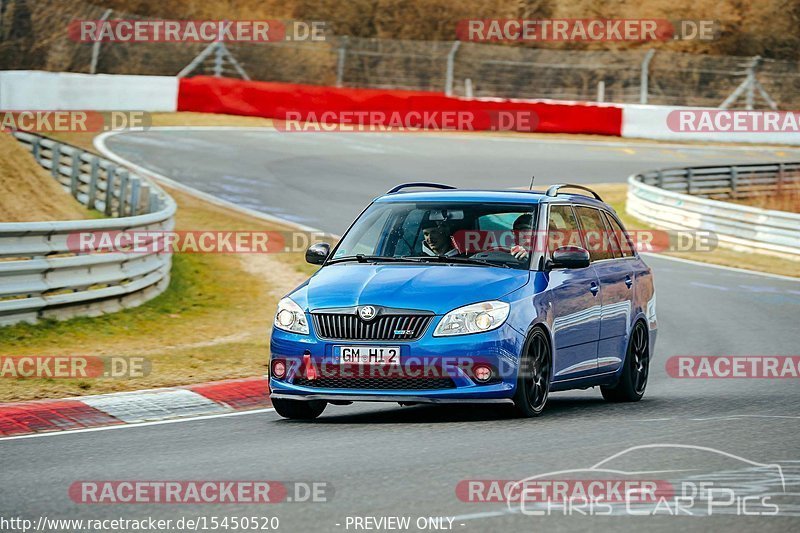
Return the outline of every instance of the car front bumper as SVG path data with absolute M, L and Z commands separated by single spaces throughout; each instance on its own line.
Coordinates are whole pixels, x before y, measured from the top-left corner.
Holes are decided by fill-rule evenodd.
M 274 329 L 271 340 L 271 360 L 283 359 L 286 363 L 287 372 L 282 380 L 270 375 L 271 398 L 279 399 L 342 401 L 371 401 L 425 403 L 470 403 L 479 402 L 508 403 L 513 395 L 516 387 L 517 369 L 524 342 L 524 336 L 506 324 L 495 330 L 476 334 L 447 337 L 432 337 L 431 328 L 419 339 L 414 341 L 341 341 L 316 338 L 313 331 L 308 335 L 298 335 Z M 341 368 L 334 354 L 334 346 L 400 346 L 400 368 L 404 371 L 410 368 L 424 368 L 437 372 L 436 376 L 449 378 L 453 383 L 447 388 L 423 388 L 419 383 L 407 388 L 395 385 L 391 388 L 378 388 L 376 378 L 372 378 L 371 386 L 358 388 L 345 382 L 346 387 L 321 387 L 305 375 L 307 364 L 313 364 L 317 376 L 327 376 L 326 372 L 336 372 Z M 476 381 L 470 369 L 477 364 L 489 364 L 495 371 L 495 378 L 484 384 Z M 340 378 L 335 383 L 343 383 Z

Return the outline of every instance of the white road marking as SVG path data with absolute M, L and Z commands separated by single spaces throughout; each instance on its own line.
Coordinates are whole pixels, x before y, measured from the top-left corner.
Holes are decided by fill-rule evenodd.
M 131 424 L 117 425 L 61 431 L 4 437 L 0 438 L 0 442 L 35 438 L 54 437 L 79 433 L 85 433 L 126 429 L 131 429 L 144 427 L 189 422 L 220 418 L 232 417 L 266 413 L 275 411 L 274 407 L 244 411 L 200 416 Z
M 800 419 L 800 416 L 790 415 L 771 415 L 749 414 L 734 414 L 732 415 L 727 415 L 714 417 L 700 418 L 689 418 L 669 417 L 665 418 L 635 419 L 630 421 L 635 422 L 652 422 L 675 421 L 702 421 L 725 420 L 739 420 L 745 418 L 756 418 L 779 419 Z
M 710 284 L 699 282 L 690 282 L 690 286 L 691 285 L 703 288 L 707 288 L 717 290 L 726 291 L 730 290 L 729 287 L 722 286 L 718 285 Z

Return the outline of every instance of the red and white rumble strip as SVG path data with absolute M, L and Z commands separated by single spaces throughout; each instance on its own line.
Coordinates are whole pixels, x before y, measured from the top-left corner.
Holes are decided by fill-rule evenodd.
M 270 407 L 268 381 L 266 377 L 229 380 L 178 387 L 80 397 L 56 400 L 41 400 L 4 404 L 0 404 L 0 438 L 37 433 L 91 428 L 105 426 L 155 421 L 183 417 L 221 414 L 244 410 Z

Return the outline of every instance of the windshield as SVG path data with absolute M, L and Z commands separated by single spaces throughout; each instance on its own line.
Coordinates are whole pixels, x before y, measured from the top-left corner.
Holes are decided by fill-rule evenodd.
M 532 247 L 530 237 L 535 226 L 536 205 L 425 202 L 391 203 L 375 202 L 363 213 L 344 237 L 331 258 L 331 262 L 353 258 L 397 261 L 404 258 L 410 261 L 427 261 L 444 264 L 455 263 L 523 269 L 529 268 Z

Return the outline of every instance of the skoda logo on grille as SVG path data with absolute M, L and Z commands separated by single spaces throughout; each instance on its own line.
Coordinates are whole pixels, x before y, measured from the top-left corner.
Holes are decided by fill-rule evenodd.
M 371 321 L 376 315 L 376 310 L 373 306 L 364 306 L 359 309 L 358 313 L 360 318 L 365 321 Z

